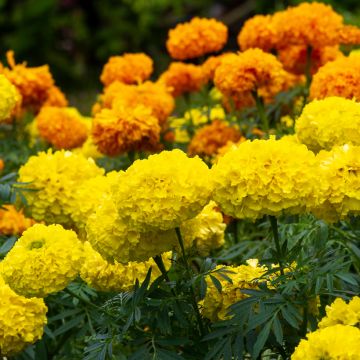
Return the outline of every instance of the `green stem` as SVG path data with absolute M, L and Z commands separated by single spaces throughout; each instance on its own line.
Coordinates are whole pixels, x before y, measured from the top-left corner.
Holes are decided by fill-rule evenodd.
M 311 72 L 312 54 L 313 49 L 311 46 L 307 46 L 306 58 L 305 71 L 306 82 L 305 87 L 305 92 L 304 96 L 303 107 L 306 105 L 309 95 L 312 78 Z
M 284 269 L 282 261 L 282 253 L 280 245 L 279 235 L 278 231 L 277 218 L 274 216 L 269 216 L 269 218 L 271 225 L 272 230 L 275 244 L 277 256 L 277 260 L 279 264 L 280 270 L 281 275 L 284 275 Z
M 196 299 L 194 288 L 192 282 L 190 285 L 191 299 L 192 305 L 194 309 L 198 323 L 200 334 L 203 337 L 206 333 L 205 329 Z M 177 237 L 181 250 L 184 263 L 187 275 L 189 280 L 191 280 L 191 270 L 185 250 L 183 240 L 180 229 L 179 227 L 175 228 Z
M 258 95 L 257 90 L 256 90 L 252 92 L 252 93 L 255 100 L 256 106 L 262 125 L 263 130 L 266 132 L 269 130 L 269 120 L 266 114 L 264 103 L 262 98 Z

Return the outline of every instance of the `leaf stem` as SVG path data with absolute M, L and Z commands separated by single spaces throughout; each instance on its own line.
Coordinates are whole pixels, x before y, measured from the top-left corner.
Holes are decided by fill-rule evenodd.
M 281 275 L 284 275 L 284 270 L 282 260 L 282 251 L 280 245 L 279 234 L 278 229 L 277 218 L 274 216 L 270 215 L 269 218 L 273 234 L 274 241 L 275 243 L 277 258 L 278 264 L 279 262 L 280 271 Z
M 266 132 L 269 130 L 269 120 L 266 114 L 264 103 L 263 99 L 259 96 L 257 90 L 253 90 L 252 94 L 255 100 L 256 106 L 258 113 L 260 119 L 262 124 L 262 130 Z

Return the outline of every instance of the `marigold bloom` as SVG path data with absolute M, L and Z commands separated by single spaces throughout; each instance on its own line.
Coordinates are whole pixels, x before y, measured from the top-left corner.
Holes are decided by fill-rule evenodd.
M 158 81 L 165 84 L 171 91 L 172 95 L 176 97 L 185 94 L 183 93 L 194 92 L 199 91 L 206 81 L 203 71 L 201 66 L 197 66 L 192 64 L 187 64 L 179 62 L 173 62 L 164 73 L 163 72 Z
M 114 198 L 119 214 L 129 226 L 140 231 L 152 231 L 173 229 L 183 222 L 196 216 L 208 202 L 211 194 L 210 171 L 205 163 L 199 157 L 189 158 L 180 149 L 169 151 L 164 151 L 159 154 L 151 155 L 148 159 L 135 161 L 118 179 L 118 184 L 113 186 Z
M 90 158 L 97 159 L 103 157 L 103 153 L 102 155 L 98 150 L 96 145 L 94 144 L 93 139 L 91 134 L 90 133 L 86 140 L 82 145 L 81 147 L 75 148 L 71 151 L 75 154 L 79 154 L 86 158 Z
M 120 263 L 126 264 L 130 261 L 146 261 L 151 257 L 161 254 L 172 249 L 176 243 L 175 230 L 160 231 L 140 232 L 131 228 L 127 222 L 119 216 L 117 208 L 111 195 L 103 197 L 95 212 L 88 218 L 86 229 L 87 239 L 95 250 L 99 252 L 103 258 L 112 263 L 116 261 Z
M 70 217 L 72 207 L 71 204 L 75 198 L 75 191 L 89 178 L 101 175 L 105 172 L 103 169 L 98 168 L 93 159 L 85 157 L 79 154 L 74 154 L 69 151 L 58 151 L 53 154 L 50 149 L 48 152 L 41 152 L 36 156 L 31 156 L 25 165 L 22 166 L 19 171 L 19 182 L 30 182 L 26 187 L 36 190 L 23 192 L 29 206 L 28 208 L 35 220 L 50 223 L 57 223 L 69 226 L 73 223 Z
M 296 213 L 304 211 L 306 207 L 313 204 L 319 195 L 315 192 L 318 180 L 315 155 L 303 145 L 271 138 L 266 140 L 245 141 L 219 159 L 212 169 L 214 185 L 214 193 L 213 197 L 225 214 L 238 218 L 257 219 L 265 215 L 279 215 L 283 212 Z
M 58 149 L 71 149 L 82 145 L 88 137 L 88 128 L 83 117 L 81 115 L 75 108 L 70 108 L 46 106 L 47 107 L 42 107 L 35 119 L 40 136 L 48 142 Z
M 248 296 L 241 292 L 242 289 L 254 289 L 258 288 L 258 284 L 257 279 L 261 277 L 266 271 L 265 267 L 258 266 L 257 260 L 249 260 L 247 265 L 231 266 L 218 265 L 214 270 L 218 270 L 222 269 L 228 271 L 223 273 L 232 280 L 232 283 L 226 280 L 215 272 L 212 272 L 212 276 L 216 277 L 220 281 L 222 288 L 220 293 L 213 283 L 210 278 L 206 279 L 207 283 L 207 290 L 205 298 L 200 303 L 202 315 L 214 322 L 221 320 L 225 320 L 229 318 L 228 311 L 228 307 Z
M 132 108 L 138 105 L 143 105 L 151 109 L 153 114 L 159 121 L 160 125 L 164 124 L 173 111 L 175 106 L 175 102 L 169 91 L 164 84 L 147 81 L 138 85 L 128 85 L 115 81 L 104 90 L 104 94 L 101 97 L 101 106 L 105 108 L 112 108 L 115 99 L 118 104 L 122 103 L 124 107 L 128 107 Z
M 1 301 L 0 314 L 0 352 L 2 356 L 12 356 L 22 351 L 27 346 L 41 339 L 47 319 L 46 317 L 47 307 L 42 299 L 32 298 L 28 299 L 15 293 L 4 281 L 0 275 L 0 297 Z
M 29 297 L 33 296 L 44 297 L 51 293 L 59 291 L 65 288 L 78 274 L 82 261 L 83 251 L 82 244 L 78 239 L 75 232 L 71 230 L 66 230 L 60 225 L 50 225 L 36 224 L 25 231 L 12 248 L 1 263 L 1 275 L 11 288 L 19 294 Z
M 27 67 L 26 64 L 16 64 L 14 58 L 14 53 L 10 50 L 7 54 L 7 58 L 10 68 L 3 68 L 3 73 L 17 89 L 21 95 L 22 99 L 22 104 L 25 109 L 30 109 L 36 112 L 44 103 L 47 99 L 49 90 L 54 86 L 54 81 L 47 65 L 36 67 Z
M 347 99 L 339 97 L 329 97 L 322 100 L 314 100 L 306 105 L 300 117 L 296 121 L 295 127 L 297 138 L 311 150 L 317 152 L 321 150 L 331 150 L 334 146 L 347 144 L 360 145 L 360 103 Z
M 5 165 L 4 161 L 2 160 L 4 159 L 0 159 L 0 172 L 4 169 Z
M 338 324 L 356 326 L 360 325 L 360 297 L 355 295 L 347 304 L 342 298 L 336 298 L 334 302 L 330 305 L 326 305 L 326 316 L 322 318 L 319 324 L 318 323 L 319 328 L 324 328 Z
M 158 119 L 153 116 L 151 109 L 140 105 L 133 108 L 129 107 L 124 107 L 121 101 L 113 105 L 113 109 L 103 109 L 100 113 L 96 114 L 93 123 L 92 132 L 93 140 L 101 153 L 111 156 L 114 156 L 131 151 L 155 151 L 158 147 L 160 136 L 160 128 Z
M 214 201 L 210 201 L 204 208 L 195 218 L 188 220 L 181 224 L 180 228 L 184 243 L 185 248 L 190 249 L 194 249 L 202 256 L 208 256 L 211 252 L 211 251 L 219 248 L 224 245 L 225 241 L 225 237 L 224 237 L 226 225 L 223 220 L 223 216 L 217 207 L 217 205 Z
M 6 122 L 10 120 L 13 114 L 17 104 L 20 100 L 20 94 L 16 88 L 4 75 L 0 74 L 0 123 L 5 121 Z
M 169 30 L 168 38 L 166 44 L 167 49 L 171 57 L 178 60 L 184 60 L 199 57 L 209 53 L 220 51 L 226 43 L 228 35 L 228 29 L 223 23 L 214 19 L 210 19 L 195 17 L 189 22 L 179 24 L 173 29 Z
M 134 84 L 143 82 L 149 78 L 153 71 L 153 62 L 151 58 L 145 54 L 141 53 L 130 53 L 119 56 L 114 56 L 110 57 L 108 61 L 105 65 L 102 72 L 100 79 L 102 83 L 106 86 L 110 85 L 112 82 L 117 81 L 128 84 Z
M 25 217 L 22 210 L 17 210 L 14 205 L 4 205 L 0 210 L 0 234 L 7 235 L 21 235 L 23 231 L 32 226 L 35 222 L 33 219 Z
M 228 141 L 235 142 L 239 141 L 241 137 L 240 131 L 237 128 L 227 125 L 224 121 L 216 120 L 210 124 L 198 129 L 191 141 L 188 148 L 188 154 L 191 156 L 198 155 L 201 157 L 210 157 L 216 155 L 216 154 L 220 148 L 226 145 Z
M 342 57 L 326 64 L 322 67 L 319 70 L 313 77 L 310 89 L 310 99 L 320 99 L 331 96 L 338 96 L 350 99 L 355 98 L 360 101 L 360 56 L 351 56 L 349 57 Z
M 207 59 L 202 64 L 203 75 L 206 82 L 213 81 L 216 69 L 220 65 L 222 61 L 229 53 L 225 53 L 217 56 L 212 56 Z
M 321 329 L 320 329 L 308 334 L 306 339 L 301 340 L 290 359 L 293 360 L 320 360 L 324 359 L 335 360 L 355 360 L 359 358 L 360 350 L 360 329 L 352 326 L 336 325 Z
M 100 254 L 92 248 L 89 242 L 84 242 L 84 254 L 85 258 L 80 272 L 81 278 L 90 286 L 98 291 L 113 292 L 132 291 L 137 279 L 141 284 L 144 280 L 150 267 L 152 267 L 151 277 L 151 281 L 154 281 L 161 274 L 153 259 L 142 262 L 130 262 L 126 264 L 122 264 L 117 262 L 111 263 L 102 258 Z M 162 255 L 163 260 L 166 268 L 169 268 L 171 264 L 171 252 Z
M 61 90 L 60 88 L 55 85 L 48 89 L 47 97 L 44 103 L 43 102 L 43 106 L 65 107 L 69 106 L 68 105 L 68 101 L 65 95 Z

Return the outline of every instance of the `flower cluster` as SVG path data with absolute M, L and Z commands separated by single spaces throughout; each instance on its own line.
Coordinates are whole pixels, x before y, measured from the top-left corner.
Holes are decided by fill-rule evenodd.
M 21 235 L 23 231 L 32 226 L 35 222 L 34 220 L 25 216 L 22 210 L 17 210 L 14 205 L 4 205 L 0 210 L 0 234 L 7 235 Z

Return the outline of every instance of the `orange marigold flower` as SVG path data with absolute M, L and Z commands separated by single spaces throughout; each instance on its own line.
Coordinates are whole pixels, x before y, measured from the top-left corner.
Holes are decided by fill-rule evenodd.
M 342 44 L 360 44 L 360 30 L 358 27 L 350 25 L 345 25 L 339 32 L 339 43 Z
M 331 96 L 337 96 L 350 99 L 355 98 L 360 101 L 360 56 L 352 56 L 348 57 L 344 57 L 328 63 L 321 67 L 318 72 L 314 76 L 310 88 L 310 99 L 322 99 Z
M 22 210 L 18 210 L 12 205 L 4 205 L 0 210 L 0 234 L 5 235 L 21 235 L 23 231 L 35 224 L 35 220 L 25 217 Z
M 100 79 L 102 83 L 106 86 L 110 85 L 113 81 L 119 81 L 128 84 L 134 84 L 143 82 L 149 78 L 153 71 L 153 62 L 151 58 L 145 54 L 141 53 L 134 53 L 132 54 L 125 54 L 121 56 L 114 56 L 110 57 L 108 61 L 105 65 L 102 72 Z
M 224 107 L 228 112 L 232 112 L 235 110 L 240 110 L 247 107 L 251 107 L 255 106 L 255 100 L 253 94 L 249 91 L 248 91 L 241 93 L 237 94 L 233 94 L 229 96 L 224 96 L 222 100 L 222 103 Z
M 4 161 L 2 160 L 4 159 L 0 159 L 0 172 L 4 169 L 5 165 Z
M 226 53 L 216 56 L 211 56 L 203 62 L 202 66 L 203 74 L 204 78 L 206 82 L 210 81 L 214 81 L 213 80 L 217 67 L 221 65 L 222 60 L 230 53 Z
M 210 157 L 216 155 L 219 149 L 226 145 L 228 141 L 235 142 L 239 141 L 241 137 L 240 131 L 236 128 L 228 125 L 223 121 L 218 120 L 214 120 L 212 123 L 201 128 L 196 132 L 189 145 L 188 150 L 188 155 L 193 156 L 198 155 L 202 157 Z
M 115 81 L 104 90 L 104 94 L 100 98 L 102 108 L 111 108 L 115 98 L 118 103 L 122 103 L 124 107 L 134 107 L 138 105 L 143 105 L 151 109 L 153 114 L 159 121 L 160 125 L 164 124 L 174 109 L 175 105 L 175 101 L 168 88 L 163 84 L 159 82 L 155 83 L 148 81 L 138 85 L 128 85 Z
M 210 19 L 195 17 L 189 22 L 178 24 L 175 28 L 170 30 L 166 44 L 167 49 L 171 57 L 178 60 L 184 60 L 198 57 L 209 53 L 216 52 L 222 49 L 227 41 L 228 33 L 227 27 L 221 22 L 214 19 Z
M 47 99 L 48 97 L 48 92 L 54 85 L 54 81 L 50 72 L 48 65 L 45 65 L 37 67 L 27 67 L 26 63 L 20 64 L 16 64 L 14 58 L 14 51 L 7 51 L 7 60 L 10 68 L 3 67 L 2 72 L 16 87 L 21 95 L 22 99 L 22 106 L 26 109 L 30 109 L 37 112 Z
M 172 62 L 169 67 L 160 77 L 158 81 L 165 84 L 171 91 L 173 96 L 177 97 L 185 93 L 199 91 L 206 81 L 203 71 L 201 66 L 197 66 L 192 64 L 187 64 L 180 62 Z
M 101 153 L 111 156 L 114 156 L 131 151 L 155 151 L 158 147 L 160 136 L 160 128 L 158 119 L 153 116 L 151 109 L 140 105 L 130 108 L 124 107 L 120 101 L 119 105 L 115 100 L 112 109 L 104 109 L 95 115 L 93 122 L 92 132 L 93 140 Z
M 75 108 L 70 108 L 46 106 L 47 107 L 42 107 L 39 113 L 36 117 L 35 120 L 40 136 L 58 149 L 71 149 L 82 145 L 87 138 L 88 132 L 88 127 L 84 119 Z
M 45 101 L 43 105 L 44 106 L 66 107 L 68 106 L 68 100 L 67 100 L 65 95 L 61 90 L 60 88 L 55 85 L 53 85 L 48 91 L 46 100 Z
M 289 79 L 289 75 L 283 68 L 282 64 L 278 61 L 274 55 L 266 53 L 259 49 L 249 49 L 242 53 L 229 55 L 222 60 L 221 64 L 216 70 L 214 80 L 215 85 L 224 95 L 233 96 L 254 91 L 257 91 L 259 96 L 270 97 L 283 90 Z
M 269 51 L 276 47 L 276 31 L 272 23 L 272 15 L 256 15 L 245 22 L 241 30 L 238 35 L 237 39 L 240 49 L 244 51 L 250 48 L 259 48 L 265 51 Z
M 304 74 L 306 69 L 307 59 L 307 46 L 301 45 L 292 45 L 278 50 L 278 57 L 281 62 L 286 70 L 292 73 L 297 74 Z M 319 68 L 328 62 L 344 56 L 340 50 L 338 45 L 311 49 L 311 73 L 313 74 L 317 72 Z

